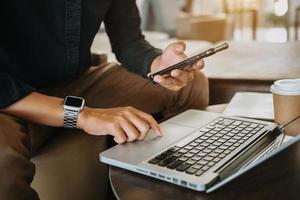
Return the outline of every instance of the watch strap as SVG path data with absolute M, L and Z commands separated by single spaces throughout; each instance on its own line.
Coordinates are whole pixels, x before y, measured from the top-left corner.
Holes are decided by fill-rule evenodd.
M 71 110 L 65 109 L 64 110 L 64 116 L 63 127 L 68 128 L 76 129 L 77 127 L 77 123 L 78 113 L 80 112 Z

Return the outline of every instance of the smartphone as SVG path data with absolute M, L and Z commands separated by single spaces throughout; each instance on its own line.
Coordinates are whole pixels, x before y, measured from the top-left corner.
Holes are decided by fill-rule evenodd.
M 152 73 L 150 73 L 147 75 L 150 80 L 153 81 L 155 75 L 168 75 L 172 72 L 170 71 L 177 69 L 184 70 L 189 66 L 206 57 L 208 57 L 214 54 L 223 50 L 227 49 L 230 46 L 226 43 L 223 44 L 218 46 L 214 48 L 211 48 L 203 52 L 185 60 L 173 65 L 159 71 Z

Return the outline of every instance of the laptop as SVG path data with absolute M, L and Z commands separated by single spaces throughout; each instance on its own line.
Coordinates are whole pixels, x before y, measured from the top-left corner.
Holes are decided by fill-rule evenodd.
M 275 123 L 258 120 L 228 116 L 219 114 L 196 110 L 188 110 L 160 124 L 164 133 L 164 137 L 158 137 L 151 129 L 143 141 L 136 141 L 136 142 L 117 145 L 99 154 L 100 161 L 114 166 L 135 172 L 177 185 L 199 191 L 204 191 L 208 193 L 213 191 L 259 164 L 287 146 L 282 144 L 284 135 Z

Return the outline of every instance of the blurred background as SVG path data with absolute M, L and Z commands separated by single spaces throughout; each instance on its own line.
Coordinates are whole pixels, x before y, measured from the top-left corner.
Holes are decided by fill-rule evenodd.
M 270 85 L 276 80 L 290 78 L 300 78 L 300 45 L 299 40 L 300 0 L 137 0 L 136 2 L 142 19 L 141 28 L 147 40 L 154 46 L 161 49 L 165 48 L 171 43 L 179 39 L 186 41 L 186 55 L 191 56 L 224 41 L 229 42 L 230 49 L 205 59 L 205 67 L 203 71 L 209 79 L 210 87 L 210 103 L 214 104 L 228 102 L 235 93 L 240 91 L 269 92 Z M 105 28 L 102 24 L 92 46 L 92 52 L 98 54 L 105 53 L 105 59 L 110 62 L 118 62 L 115 56 L 111 51 L 109 40 L 105 32 Z
M 224 40 L 239 41 L 259 41 L 281 43 L 293 40 L 297 41 L 299 37 L 300 0 L 137 0 L 136 2 L 141 16 L 142 22 L 141 27 L 147 39 L 156 47 L 163 48 L 175 39 L 182 39 L 187 40 L 188 46 L 190 46 L 188 54 L 193 54 L 193 46 L 202 46 L 204 49 L 209 44 L 205 42 L 214 43 Z M 98 51 L 111 52 L 109 41 L 105 33 L 104 25 L 102 25 L 93 45 L 92 51 Z M 114 54 L 109 54 L 109 61 L 116 61 Z M 202 41 L 202 43 L 195 43 L 189 44 L 189 40 L 193 40 Z

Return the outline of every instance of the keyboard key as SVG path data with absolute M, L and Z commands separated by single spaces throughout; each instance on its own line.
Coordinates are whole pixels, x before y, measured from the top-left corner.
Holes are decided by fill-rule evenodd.
M 155 158 L 159 160 L 162 160 L 166 158 L 168 156 L 164 154 L 161 154 L 155 157 Z
M 190 146 L 194 147 L 200 144 L 196 142 L 193 142 L 189 144 Z
M 230 131 L 230 132 L 234 134 L 240 133 L 239 132 L 239 131 L 235 129 Z
M 235 136 L 235 133 L 230 132 L 226 134 L 226 136 L 231 137 Z
M 176 168 L 176 170 L 180 171 L 184 171 L 190 167 L 190 165 L 183 163 L 181 165 Z
M 208 155 L 208 156 L 215 157 L 216 157 L 220 154 L 213 152 L 209 154 Z
M 214 136 L 210 138 L 213 140 L 218 140 L 219 138 L 220 137 Z
M 181 149 L 177 152 L 182 153 L 183 153 L 183 154 L 188 152 L 188 150 L 186 149 Z
M 172 156 L 179 157 L 183 155 L 183 153 L 176 152 L 173 154 L 174 155 Z
M 189 157 L 184 156 L 177 159 L 180 161 L 184 161 L 183 162 L 189 159 Z
M 232 146 L 228 148 L 229 150 L 233 151 L 236 147 Z
M 212 143 L 216 140 L 209 139 L 205 141 L 208 143 Z
M 209 132 L 205 134 L 205 136 L 210 137 L 214 135 L 215 134 Z
M 219 138 L 223 136 L 225 134 L 221 134 L 222 130 L 220 133 L 215 134 L 215 136 Z
M 223 153 L 218 156 L 219 158 L 223 158 L 227 155 Z
M 225 146 L 230 146 L 234 144 L 234 142 L 228 141 L 222 145 Z
M 197 176 L 201 176 L 204 172 L 205 171 L 200 170 L 198 171 L 197 171 L 195 175 Z
M 236 143 L 238 140 L 231 138 L 227 143 L 229 142 L 232 143 Z M 228 146 L 230 146 L 229 144 Z M 226 146 L 226 143 L 225 144 Z
M 251 124 L 247 122 L 243 122 L 242 124 L 246 126 L 249 126 Z
M 189 145 L 188 145 L 184 147 L 184 149 L 189 150 L 193 149 L 193 146 Z
M 203 171 L 206 171 L 210 168 L 208 166 L 204 166 L 200 169 Z
M 191 174 L 195 174 L 197 171 L 197 169 L 191 167 L 191 169 L 190 167 L 187 171 L 186 169 L 186 173 Z
M 221 138 L 217 141 L 223 143 L 227 141 L 227 140 Z
M 159 163 L 161 161 L 158 159 L 154 158 L 150 160 L 149 159 L 148 163 L 155 164 Z
M 216 157 L 218 158 L 214 158 L 213 161 L 218 162 L 222 159 L 220 158 Z
M 197 164 L 201 165 L 205 165 L 209 162 L 208 161 L 202 160 L 198 162 L 197 163 Z
M 196 149 L 192 149 L 189 153 L 196 154 L 201 150 Z
M 194 154 L 192 153 L 188 153 L 184 154 L 185 157 L 189 157 L 190 158 L 194 156 Z
M 173 162 L 168 165 L 167 168 L 174 169 L 181 165 L 183 162 L 184 161 L 177 160 Z
M 206 147 L 210 145 L 210 143 L 207 143 L 205 142 L 201 144 L 202 146 Z
M 197 164 L 195 165 L 193 165 L 192 168 L 199 170 L 200 169 L 204 166 L 203 165 Z
M 211 167 L 215 165 L 215 163 L 216 162 L 212 161 L 207 164 L 210 168 Z
M 202 139 L 196 139 L 195 142 L 200 143 L 204 142 L 204 140 Z
M 222 153 L 227 154 L 231 153 L 231 151 L 230 150 L 226 150 Z
M 184 163 L 187 163 L 185 164 L 192 165 L 196 163 L 196 160 L 190 159 Z
M 207 155 L 207 153 L 200 151 L 202 152 L 197 153 L 197 155 L 203 157 Z
M 223 146 L 219 146 L 218 149 L 224 150 L 228 149 L 228 146 L 222 145 Z
M 250 124 L 249 127 L 254 128 L 258 127 L 258 124 Z
M 213 150 L 217 148 L 219 146 L 213 145 L 211 145 L 206 148 Z
M 194 148 L 198 150 L 202 150 L 206 147 L 199 145 Z
M 231 138 L 230 136 L 224 135 L 222 138 L 222 139 L 227 140 Z M 218 140 L 218 141 L 222 142 L 219 140 Z
M 204 135 L 203 135 L 199 137 L 201 138 L 200 139 L 206 140 L 210 137 L 208 137 Z
M 206 148 L 207 149 L 203 149 L 202 152 L 207 153 L 213 152 L 212 151 L 212 149 Z
M 193 157 L 190 159 L 198 161 L 202 159 L 202 157 L 197 155 Z
M 222 145 L 222 143 L 217 141 L 215 141 L 215 142 L 211 144 L 218 146 Z
M 214 159 L 214 158 L 210 156 L 207 156 L 203 158 L 203 160 L 208 161 L 210 161 Z
M 243 122 L 239 121 L 235 121 L 231 124 L 237 126 L 241 124 Z
M 227 126 L 233 123 L 234 121 L 235 120 L 228 119 L 224 119 L 223 121 L 218 123 L 219 124 L 223 124 L 221 125 Z
M 161 161 L 160 161 L 158 165 L 161 166 L 166 166 L 177 159 L 177 157 L 171 156 L 170 156 L 165 159 Z
M 238 143 L 233 144 L 234 147 L 237 147 L 241 145 Z
M 218 154 L 219 154 L 223 152 L 225 150 L 221 149 L 217 149 L 213 151 Z

